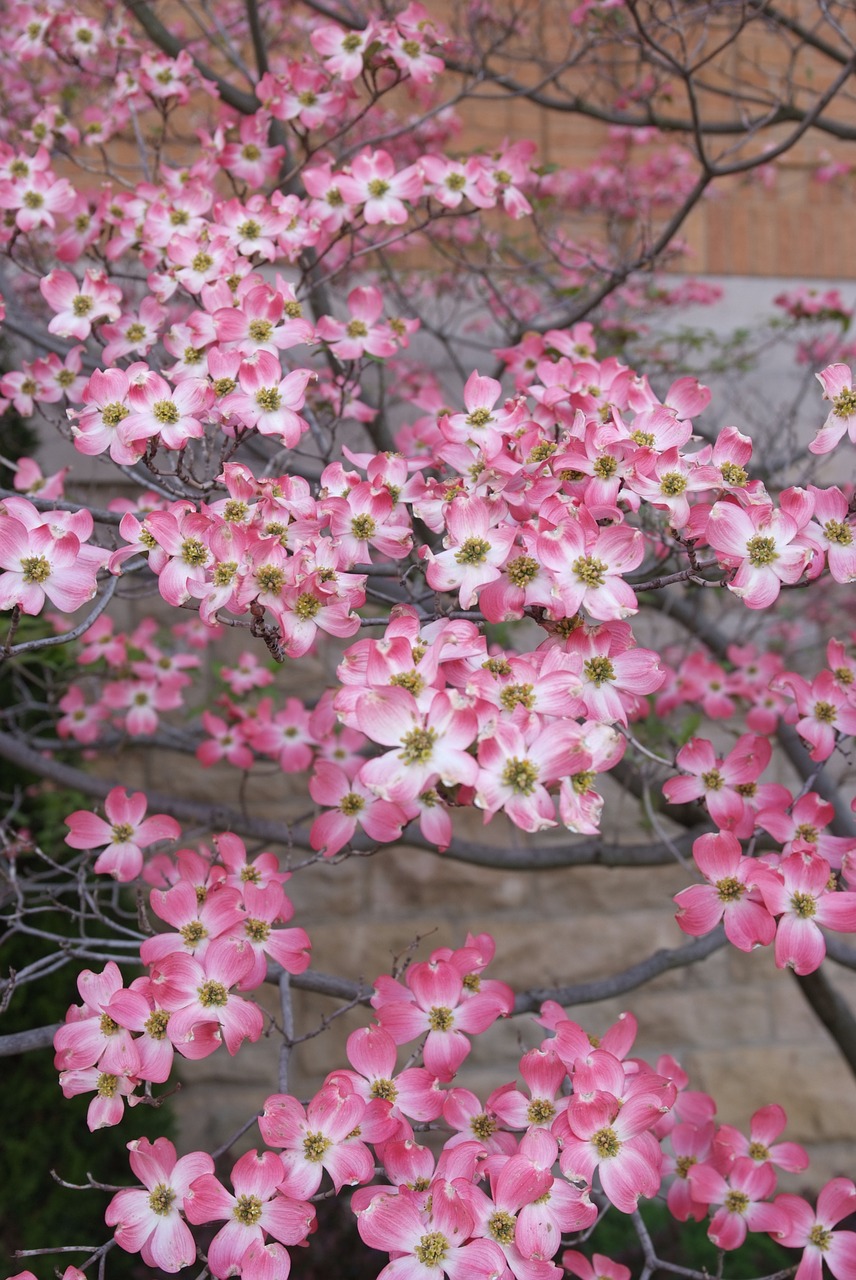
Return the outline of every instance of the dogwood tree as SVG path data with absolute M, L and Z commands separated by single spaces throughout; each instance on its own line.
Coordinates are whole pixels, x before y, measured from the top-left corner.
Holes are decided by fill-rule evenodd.
M 816 1204 L 777 1188 L 777 1169 L 801 1174 L 808 1162 L 775 1101 L 755 1113 L 748 1135 L 724 1123 L 674 1058 L 633 1056 L 637 1020 L 628 1012 L 597 1040 L 566 1014 L 567 1006 L 617 995 L 723 948 L 771 948 L 778 968 L 793 971 L 854 1071 L 856 1026 L 823 969 L 856 965 L 856 834 L 844 770 L 856 728 L 856 655 L 844 591 L 856 577 L 852 490 L 842 479 L 856 433 L 845 307 L 837 292 L 784 294 L 782 324 L 820 384 L 793 439 L 705 425 L 710 392 L 694 374 L 638 364 L 644 313 L 706 295 L 703 286 L 651 282 L 693 209 L 720 180 L 761 172 L 808 136 L 850 141 L 856 30 L 847 4 L 601 0 L 533 6 L 235 2 L 179 6 L 20 0 L 3 30 L 0 189 L 7 406 L 68 443 L 68 465 L 46 475 L 34 456 L 15 456 L 0 507 L 0 590 L 8 693 L 0 755 L 35 780 L 80 791 L 90 803 L 67 813 L 65 842 L 33 842 L 13 793 L 4 827 L 5 938 L 38 938 L 39 957 L 2 977 L 5 1003 L 26 1001 L 28 984 L 75 965 L 79 997 L 62 1024 L 0 1037 L 4 1054 L 53 1046 L 61 1094 L 89 1096 L 88 1128 L 121 1126 L 127 1107 L 156 1105 L 198 1061 L 274 1033 L 283 1040 L 279 1073 L 230 1144 L 181 1154 L 164 1136 L 130 1141 L 128 1185 L 104 1191 L 104 1242 L 73 1257 L 66 1280 L 107 1273 L 121 1250 L 154 1271 L 283 1280 L 315 1229 L 317 1200 L 343 1196 L 384 1280 L 626 1276 L 626 1267 L 586 1247 L 603 1214 L 629 1215 L 638 1230 L 641 1273 L 703 1274 L 656 1253 L 638 1204 L 659 1197 L 677 1222 L 702 1221 L 724 1260 L 754 1232 L 791 1247 L 797 1277 L 856 1277 L 855 1184 L 843 1174 L 822 1186 Z M 301 869 L 382 852 L 392 844 L 489 866 L 660 865 L 687 859 L 675 920 L 689 940 L 646 957 L 628 955 L 598 983 L 578 983 L 571 949 L 564 984 L 517 992 L 490 935 L 474 931 L 363 984 L 353 974 L 317 972 L 301 914 Z M 581 169 L 550 165 L 526 139 L 483 150 L 457 141 L 471 104 L 506 97 L 573 122 L 592 117 L 612 126 L 602 153 Z M 293 986 L 365 1017 L 310 1098 L 289 1092 L 290 1059 L 306 1036 L 293 1023 Z M 230 769 L 232 795 L 129 789 L 123 761 L 154 748 L 198 763 Z M 529 1013 L 519 1076 L 480 1098 L 466 1084 L 472 1041 L 500 1019 Z M 302 780 L 305 817 L 261 816 L 243 801 L 245 778 L 259 770 Z M 600 839 L 606 776 L 640 806 L 648 835 L 630 847 Z M 321 652 L 336 678 L 306 697 L 301 658 Z M 225 694 L 202 710 L 195 683 L 204 664 L 218 668 Z M 73 461 L 113 488 L 101 505 L 85 503 Z M 757 32 L 781 71 L 742 75 Z M 539 839 L 509 850 L 490 838 L 501 824 Z M 253 995 L 267 982 L 280 987 L 280 1014 L 272 1019 Z M 160 602 L 128 626 L 121 605 L 145 595 Z M 807 663 L 775 640 L 813 639 Z M 76 1242 L 47 1241 L 37 1255 L 75 1253 Z M 477 842 L 464 824 L 474 809 L 488 828 Z

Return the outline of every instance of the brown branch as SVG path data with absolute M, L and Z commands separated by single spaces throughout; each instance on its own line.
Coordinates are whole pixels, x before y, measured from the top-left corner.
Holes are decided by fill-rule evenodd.
M 838 993 L 820 968 L 813 973 L 802 975 L 793 975 L 796 983 L 814 1014 L 830 1033 L 852 1074 L 856 1077 L 856 1018 L 844 998 Z
M 187 47 L 186 43 L 173 35 L 151 10 L 145 0 L 122 0 L 125 6 L 141 25 L 149 38 L 168 56 L 175 58 Z M 255 95 L 239 89 L 195 56 L 191 54 L 194 65 L 200 75 L 216 84 L 219 93 L 222 100 L 243 114 L 252 115 L 262 107 Z
M 645 959 L 610 977 L 558 987 L 534 988 L 517 996 L 514 1007 L 514 1015 L 538 1010 L 544 1001 L 553 1000 L 562 1005 L 594 1003 L 623 994 L 645 984 L 665 972 L 697 963 L 724 947 L 727 941 L 722 929 L 720 925 L 712 933 L 676 948 L 658 950 Z
M 656 866 L 674 864 L 673 854 L 660 841 L 649 844 L 608 845 L 599 837 L 574 843 L 503 849 L 465 841 L 457 841 L 441 856 L 433 844 L 414 830 L 398 842 L 456 861 L 504 870 L 546 870 L 578 865 L 627 866 Z M 147 799 L 152 810 L 167 813 L 179 820 L 203 826 L 211 830 L 229 830 L 248 838 L 281 845 L 289 849 L 309 847 L 306 828 L 262 818 L 249 817 L 240 811 L 221 804 L 209 804 L 147 789 Z M 103 800 L 120 779 L 97 776 L 43 754 L 12 734 L 0 731 L 0 756 L 41 777 L 48 778 L 62 786 Z M 687 854 L 701 829 L 693 829 L 676 837 L 674 843 Z M 379 846 L 363 836 L 351 844 L 357 853 L 374 852 Z

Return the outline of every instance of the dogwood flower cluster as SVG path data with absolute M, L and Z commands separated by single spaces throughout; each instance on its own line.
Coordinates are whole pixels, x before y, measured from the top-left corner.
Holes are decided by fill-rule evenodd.
M 109 557 L 106 551 L 89 543 L 94 531 L 94 521 L 88 510 L 40 512 L 26 497 L 15 496 L 4 499 L 0 507 L 0 609 L 16 608 L 26 614 L 34 615 L 40 613 L 48 601 L 65 614 L 74 612 L 96 595 L 98 571 L 105 566 Z
M 768 488 L 741 429 L 696 430 L 711 392 L 690 374 L 659 390 L 602 343 L 631 310 L 655 305 L 648 285 L 631 279 L 603 304 L 600 334 L 587 322 L 523 333 L 611 270 L 612 251 L 573 243 L 567 211 L 653 221 L 692 192 L 697 180 L 680 145 L 637 158 L 656 132 L 613 128 L 600 155 L 582 171 L 540 165 L 535 143 L 503 140 L 490 151 L 455 151 L 456 111 L 432 107 L 431 87 L 460 50 L 422 3 L 361 15 L 352 27 L 299 17 L 239 90 L 220 78 L 251 18 L 226 6 L 221 45 L 209 68 L 194 35 L 164 53 L 110 5 L 105 23 L 58 0 L 15 0 L 4 46 L 4 118 L 0 128 L 0 232 L 21 329 L 42 329 L 43 351 L 0 376 L 1 403 L 27 418 L 58 411 L 74 450 L 139 482 L 140 493 L 93 515 L 64 498 L 65 470 L 45 477 L 31 458 L 15 462 L 14 495 L 0 500 L 0 609 L 13 611 L 4 657 L 12 656 L 20 615 L 43 615 L 57 632 L 103 588 L 83 631 L 75 677 L 56 699 L 56 738 L 87 755 L 133 738 L 192 752 L 201 766 L 306 774 L 307 805 L 294 839 L 321 859 L 398 841 L 412 824 L 435 850 L 453 846 L 455 811 L 473 807 L 523 830 L 599 834 L 605 801 L 598 783 L 631 751 L 668 771 L 663 797 L 693 827 L 698 882 L 676 895 L 678 927 L 697 938 L 720 926 L 739 950 L 772 945 L 776 964 L 805 976 L 823 961 L 826 930 L 856 932 L 856 840 L 831 833 L 836 813 L 812 775 L 802 789 L 769 779 L 775 731 L 793 727 L 819 772 L 856 732 L 855 636 L 829 642 L 822 672 L 746 644 L 658 652 L 633 621 L 648 601 L 689 585 L 764 611 L 798 587 L 838 588 L 856 581 L 853 493 L 845 483 Z M 800 1174 L 808 1162 L 774 1103 L 755 1113 L 747 1135 L 715 1120 L 716 1108 L 672 1059 L 631 1057 L 637 1022 L 627 1013 L 598 1040 L 547 1001 L 514 1079 L 479 1097 L 461 1075 L 476 1038 L 515 1010 L 512 988 L 486 974 L 495 943 L 482 933 L 376 979 L 369 1022 L 348 1037 L 347 1061 L 302 1101 L 281 1088 L 262 1102 L 254 1144 L 222 1179 L 209 1152 L 179 1153 L 166 1138 L 129 1143 L 136 1186 L 116 1191 L 105 1213 L 117 1245 L 170 1275 L 201 1260 L 216 1279 L 283 1280 L 316 1226 L 314 1201 L 349 1190 L 362 1241 L 389 1257 L 382 1280 L 629 1279 L 618 1262 L 578 1251 L 601 1212 L 662 1195 L 677 1221 L 707 1221 L 710 1240 L 727 1252 L 758 1231 L 802 1252 L 796 1280 L 856 1276 L 856 1235 L 836 1228 L 856 1206 L 856 1186 L 836 1177 L 812 1205 L 777 1188 L 777 1169 Z M 78 867 L 149 889 L 141 975 L 126 983 L 116 962 L 86 971 L 53 1047 L 64 1096 L 89 1095 L 88 1128 L 116 1125 L 186 1061 L 256 1041 L 274 1024 L 253 997 L 265 981 L 306 972 L 312 944 L 294 914 L 276 854 L 251 854 L 236 833 L 216 835 L 213 849 L 181 847 L 178 821 L 116 785 L 99 814 L 79 809 L 66 819 Z M 440 333 L 445 293 L 484 309 L 482 261 L 503 260 L 503 236 L 535 210 L 553 296 L 518 269 L 489 298 L 512 334 L 454 390 L 408 360 Z M 819 344 L 828 415 L 808 451 L 823 456 L 856 435 L 856 399 L 846 346 Z M 99 608 L 145 573 L 167 606 L 187 612 L 165 639 L 152 618 L 125 633 Z M 312 703 L 278 690 L 269 664 L 322 651 L 331 638 L 338 683 Z M 220 669 L 222 693 L 201 703 L 192 687 L 224 625 L 243 629 L 248 646 Z M 781 301 L 794 323 L 848 318 L 837 292 L 790 294 Z M 134 134 L 151 164 L 97 186 L 91 170 Z M 407 244 L 439 247 L 447 272 L 391 271 Z M 186 168 L 174 165 L 174 120 L 200 142 Z M 663 305 L 710 298 L 710 287 L 688 283 L 657 294 Z M 616 3 L 585 0 L 567 25 L 603 20 Z M 690 727 L 659 737 L 660 721 L 681 708 Z M 473 6 L 473 29 L 494 31 L 490 6 Z M 181 733 L 169 717 L 195 707 L 193 728 Z M 733 735 L 698 727 L 741 716 Z M 282 5 L 255 17 L 272 29 Z M 645 81 L 626 93 L 652 102 Z
M 72 1005 L 53 1042 L 64 1097 L 93 1093 L 86 1119 L 91 1130 L 120 1123 L 126 1099 L 131 1107 L 142 1101 L 137 1089 L 168 1081 L 176 1052 L 193 1061 L 211 1055 L 222 1042 L 233 1056 L 245 1040 L 258 1041 L 266 1024 L 261 1007 L 243 997 L 264 983 L 269 962 L 294 975 L 309 966 L 310 940 L 301 927 L 285 927 L 294 910 L 281 885 L 288 877 L 271 853 L 249 860 L 243 842 L 230 832 L 216 839 L 216 852 L 180 848 L 173 856 L 161 851 L 148 859 L 144 876 L 155 885 L 150 894 L 150 911 L 168 927 L 142 943 L 140 955 L 149 972 L 125 987 L 119 967 L 111 960 L 100 973 L 84 970 L 77 979 L 82 1005 Z M 73 848 L 94 850 L 108 840 L 93 869 L 127 880 L 137 873 L 144 859 L 140 848 L 180 837 L 178 824 L 163 815 L 144 818 L 145 796 L 127 797 L 118 787 L 107 797 L 106 812 L 113 825 L 83 810 L 70 816 L 68 842 Z
M 291 1248 L 306 1244 L 316 1225 L 313 1198 L 351 1186 L 358 1230 L 366 1244 L 391 1256 L 380 1277 L 468 1274 L 490 1280 L 506 1273 L 523 1280 L 587 1274 L 585 1255 L 564 1247 L 592 1227 L 603 1203 L 630 1214 L 641 1199 L 664 1193 L 671 1214 L 680 1222 L 709 1219 L 708 1236 L 722 1251 L 737 1249 L 751 1232 L 765 1233 L 803 1251 L 802 1272 L 826 1260 L 837 1280 L 845 1280 L 856 1261 L 856 1236 L 834 1228 L 856 1205 L 856 1188 L 846 1178 L 833 1179 L 821 1192 L 816 1213 L 797 1195 L 776 1195 L 777 1171 L 805 1171 L 809 1159 L 801 1145 L 781 1139 L 787 1115 L 773 1103 L 754 1113 L 747 1133 L 717 1121 L 713 1098 L 687 1088 L 690 1080 L 674 1059 L 631 1057 L 638 1025 L 628 1013 L 598 1038 L 590 1036 L 553 1001 L 545 1002 L 535 1022 L 541 1037 L 519 1060 L 520 1076 L 481 1098 L 457 1080 L 471 1040 L 512 1011 L 513 993 L 504 983 L 482 976 L 494 953 L 493 939 L 482 933 L 458 949 L 440 948 L 399 977 L 378 977 L 372 1002 L 377 1021 L 351 1033 L 347 1042 L 348 1067 L 334 1070 L 305 1105 L 286 1092 L 267 1097 L 257 1123 L 265 1148 L 248 1150 L 232 1167 L 229 1188 L 215 1176 L 212 1157 L 198 1150 L 180 1158 L 167 1138 L 129 1142 L 131 1169 L 142 1185 L 115 1193 L 104 1215 L 120 1247 L 171 1275 L 192 1264 L 199 1248 L 192 1227 L 222 1223 L 206 1250 L 207 1265 L 216 1278 L 288 1276 Z M 145 1035 L 132 1036 L 152 987 L 137 979 L 125 992 L 115 964 L 81 976 L 83 1006 L 57 1035 L 57 1059 L 96 1058 L 101 1082 L 115 1077 L 125 1083 Z M 227 834 L 217 840 L 221 864 L 187 850 L 178 853 L 164 901 L 182 887 L 206 886 L 223 920 L 238 903 L 225 900 L 230 882 L 282 892 L 266 854 L 250 864 L 238 838 Z M 201 1056 L 230 1022 L 163 1007 L 161 1035 L 179 1021 L 200 1037 L 190 1056 Z M 417 1041 L 422 1063 L 397 1070 L 397 1046 Z M 441 1149 L 421 1141 L 426 1128 L 444 1138 Z M 93 1107 L 108 1115 L 104 1084 Z M 609 1259 L 594 1258 L 600 1274 L 612 1274 Z M 200 997 L 218 983 L 210 977 L 200 984 Z M 154 984 L 168 967 L 165 959 L 154 971 Z M 223 950 L 214 938 L 207 953 Z

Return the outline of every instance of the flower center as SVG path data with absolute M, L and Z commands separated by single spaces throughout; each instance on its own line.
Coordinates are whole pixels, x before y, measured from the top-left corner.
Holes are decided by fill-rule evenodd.
M 233 1212 L 234 1218 L 243 1225 L 256 1226 L 262 1217 L 263 1204 L 259 1197 L 245 1194 L 237 1197 Z
M 508 563 L 506 567 L 506 573 L 509 580 L 514 586 L 523 589 L 537 577 L 539 565 L 534 558 L 527 555 L 520 555 Z
M 577 578 L 587 587 L 594 588 L 603 585 L 608 566 L 598 558 L 586 555 L 580 557 L 572 564 L 572 569 Z
M 154 1040 L 163 1040 L 166 1035 L 166 1029 L 170 1015 L 168 1011 L 164 1010 L 156 1010 L 149 1016 L 144 1025 L 145 1032 Z
M 314 1163 L 320 1162 L 327 1151 L 332 1145 L 332 1140 L 320 1132 L 308 1132 L 303 1141 L 304 1156 L 307 1161 Z
M 791 897 L 791 906 L 795 914 L 802 919 L 810 919 L 815 916 L 817 908 L 816 904 L 816 900 L 812 895 L 797 891 Z
M 611 478 L 617 470 L 618 464 L 617 459 L 610 455 L 601 455 L 594 463 L 592 469 L 594 475 L 603 480 Z
M 824 526 L 824 533 L 829 541 L 842 545 L 850 545 L 854 539 L 850 528 L 846 523 L 831 519 Z
M 276 412 L 281 407 L 282 401 L 282 397 L 280 391 L 275 387 L 270 387 L 266 388 L 260 388 L 255 395 L 255 399 L 257 404 L 263 412 Z
M 725 784 L 719 769 L 716 768 L 702 773 L 701 778 L 705 790 L 720 791 Z
M 615 674 L 614 666 L 608 657 L 597 656 L 584 661 L 584 671 L 590 681 L 599 687 L 605 682 L 615 680 Z
M 837 714 L 835 706 L 827 701 L 821 700 L 816 703 L 814 709 L 814 715 L 816 719 L 822 723 L 834 723 Z
M 618 1155 L 622 1145 L 615 1131 L 609 1126 L 596 1132 L 590 1140 L 601 1159 L 612 1158 Z
M 455 555 L 456 563 L 463 565 L 475 565 L 484 563 L 492 545 L 484 539 L 472 537 L 465 540 Z
M 808 1243 L 814 1246 L 823 1252 L 825 1252 L 831 1247 L 833 1234 L 831 1230 L 819 1223 L 815 1223 L 810 1232 L 808 1238 Z
M 724 903 L 729 903 L 737 901 L 741 898 L 746 891 L 746 886 L 734 877 L 726 877 L 716 882 L 717 893 L 720 901 Z
M 365 806 L 365 799 L 358 794 L 353 792 L 349 792 L 343 796 L 339 804 L 339 809 L 342 814 L 348 817 L 355 817 Z
M 775 546 L 775 540 L 771 537 L 756 535 L 748 540 L 746 547 L 750 564 L 756 568 L 766 567 L 779 558 Z
M 732 462 L 724 462 L 720 469 L 723 480 L 726 484 L 735 487 L 741 488 L 746 486 L 748 482 L 748 474 L 744 468 Z
M 360 514 L 352 519 L 351 524 L 351 530 L 354 537 L 359 540 L 366 540 L 374 536 L 376 529 L 376 522 L 369 514 Z
M 119 1026 L 107 1013 L 101 1015 L 99 1026 L 101 1034 L 108 1037 L 116 1034 L 119 1030 Z
M 681 495 L 687 489 L 687 480 L 680 472 L 668 472 L 662 478 L 660 486 L 660 490 L 663 495 L 669 497 L 673 497 Z
M 839 417 L 846 418 L 856 413 L 856 393 L 852 388 L 846 388 L 837 396 L 833 399 L 833 413 Z
M 273 325 L 270 321 L 263 319 L 253 319 L 248 326 L 248 332 L 250 337 L 257 342 L 265 342 L 269 340 L 273 329 Z
M 182 546 L 182 559 L 188 566 L 195 567 L 204 565 L 208 557 L 208 551 L 204 544 L 199 540 L 194 538 L 188 538 L 183 541 Z
M 206 937 L 208 936 L 208 932 L 204 925 L 198 919 L 187 923 L 180 928 L 180 932 L 183 939 L 188 946 L 194 947 Z
M 263 920 L 256 918 L 250 917 L 245 920 L 244 925 L 245 934 L 251 942 L 260 943 L 267 941 L 271 931 L 271 927 L 269 923 Z
M 176 1192 L 170 1187 L 160 1182 L 153 1190 L 148 1199 L 149 1207 L 156 1215 L 166 1216 L 170 1213 L 172 1204 L 176 1198 Z
M 49 561 L 43 556 L 26 557 L 21 560 L 24 582 L 28 584 L 38 584 L 47 580 L 51 572 Z
M 424 679 L 415 669 L 409 672 L 402 672 L 392 676 L 389 681 L 390 685 L 404 688 L 416 696 L 424 689 Z
M 500 702 L 504 709 L 512 711 L 516 705 L 521 705 L 528 710 L 532 709 L 535 699 L 533 684 L 510 684 L 503 689 L 500 695 Z
M 510 1245 L 514 1242 L 515 1234 L 516 1219 L 508 1212 L 499 1210 L 488 1219 L 488 1228 L 493 1238 L 501 1245 Z
M 309 592 L 299 594 L 295 602 L 294 609 L 295 614 L 303 620 L 310 620 L 316 616 L 322 606 L 322 602 L 313 594 Z
M 724 1204 L 725 1209 L 729 1212 L 743 1215 L 749 1206 L 750 1202 L 749 1196 L 744 1192 L 736 1190 L 730 1190 L 725 1197 Z
M 416 728 L 407 733 L 401 740 L 402 749 L 398 756 L 408 765 L 425 764 L 430 760 L 436 738 L 436 731 L 430 728 L 426 729 Z
M 532 1100 L 527 1110 L 527 1117 L 530 1123 L 535 1124 L 545 1124 L 552 1120 L 556 1114 L 555 1107 L 552 1102 L 547 1099 L 539 1099 L 537 1098 Z
M 368 327 L 362 320 L 356 319 L 352 319 L 347 326 L 346 330 L 348 337 L 353 339 L 364 338 L 368 336 Z
M 471 1120 L 470 1125 L 471 1130 L 477 1139 L 484 1141 L 491 1137 L 497 1131 L 497 1123 L 494 1118 L 483 1112 L 477 1115 Z
M 284 584 L 285 578 L 284 572 L 276 566 L 266 565 L 259 568 L 255 574 L 260 590 L 275 595 L 280 593 Z
M 72 311 L 75 316 L 82 317 L 87 315 L 91 311 L 94 304 L 94 298 L 86 295 L 78 294 L 72 300 Z
M 121 844 L 131 840 L 134 834 L 134 828 L 131 824 L 125 823 L 114 824 L 111 830 L 111 842 L 114 844 Z
M 106 1073 L 100 1073 L 97 1079 L 96 1088 L 97 1095 L 104 1098 L 113 1098 L 116 1094 L 118 1086 L 119 1080 L 118 1076 Z
M 478 428 L 486 426 L 488 422 L 492 421 L 492 415 L 489 409 L 484 407 L 480 407 L 471 412 L 466 419 L 466 424 Z
M 372 1097 L 392 1102 L 396 1100 L 398 1094 L 398 1090 L 393 1081 L 387 1078 L 378 1078 L 372 1083 L 370 1091 Z
M 534 792 L 538 779 L 538 768 L 527 759 L 520 760 L 516 757 L 511 757 L 506 763 L 502 776 L 502 783 L 516 793 L 528 796 Z
M 416 1258 L 424 1265 L 428 1267 L 436 1267 L 446 1258 L 449 1244 L 445 1236 L 439 1232 L 433 1232 L 423 1235 L 414 1250 Z
M 433 1031 L 445 1032 L 450 1030 L 453 1026 L 454 1018 L 452 1010 L 447 1007 L 441 1006 L 435 1006 L 430 1009 L 428 1016 L 429 1027 Z
M 126 404 L 120 404 L 118 400 L 110 404 L 105 404 L 101 411 L 101 420 L 105 426 L 118 426 L 128 415 L 131 411 Z
M 221 983 L 215 980 L 208 980 L 197 989 L 200 1004 L 205 1008 L 214 1007 L 224 1007 L 228 1001 L 228 992 L 226 987 Z
M 374 178 L 368 184 L 368 192 L 370 197 L 376 199 L 382 198 L 390 189 L 389 183 L 380 178 Z
M 172 400 L 159 400 L 152 405 L 152 413 L 155 419 L 160 423 L 166 425 L 174 425 L 180 420 L 181 414 L 177 405 Z

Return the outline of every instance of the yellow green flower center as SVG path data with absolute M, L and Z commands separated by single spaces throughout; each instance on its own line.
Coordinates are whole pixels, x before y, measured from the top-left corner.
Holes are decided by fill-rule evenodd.
M 264 412 L 275 412 L 280 409 L 282 402 L 282 396 L 277 387 L 267 387 L 258 389 L 255 395 L 255 400 L 260 409 Z
M 197 567 L 205 564 L 208 557 L 208 551 L 204 544 L 199 540 L 195 538 L 188 538 L 183 541 L 181 551 L 182 555 L 182 559 L 188 566 Z
M 428 1015 L 429 1028 L 434 1031 L 444 1032 L 448 1031 L 453 1027 L 454 1017 L 452 1010 L 447 1007 L 441 1006 L 436 1006 L 431 1008 Z
M 833 412 L 835 416 L 847 418 L 856 413 L 856 392 L 851 388 L 845 388 L 833 399 Z
M 424 764 L 430 760 L 436 739 L 436 730 L 429 728 L 417 728 L 408 732 L 401 740 L 402 749 L 399 753 L 399 758 L 409 765 Z
M 166 425 L 175 425 L 180 419 L 181 414 L 177 405 L 172 400 L 158 400 L 152 406 L 152 414 L 159 423 Z
M 746 886 L 734 877 L 726 877 L 716 882 L 717 893 L 720 901 L 724 903 L 729 903 L 738 901 L 746 892 Z
M 520 760 L 516 757 L 511 757 L 507 762 L 503 771 L 502 778 L 503 785 L 511 789 L 516 793 L 527 796 L 534 792 L 538 779 L 538 769 L 527 759 Z
M 303 1143 L 304 1155 L 307 1160 L 314 1163 L 320 1162 L 327 1151 L 332 1145 L 332 1141 L 321 1132 L 309 1132 L 305 1137 Z
M 810 894 L 797 891 L 791 897 L 791 905 L 796 915 L 802 919 L 810 919 L 815 916 L 817 909 L 816 899 Z
M 416 1258 L 425 1266 L 435 1268 L 446 1258 L 449 1244 L 445 1236 L 439 1232 L 431 1232 L 422 1236 L 414 1251 Z
M 527 1110 L 527 1117 L 530 1123 L 535 1124 L 545 1124 L 552 1120 L 555 1116 L 556 1112 L 554 1104 L 550 1100 L 537 1098 L 532 1100 Z
M 295 602 L 294 611 L 301 620 L 310 620 L 315 617 L 322 607 L 322 603 L 314 594 L 307 592 L 299 594 Z
M 750 564 L 756 568 L 766 567 L 778 559 L 778 554 L 775 548 L 775 539 L 761 535 L 756 535 L 749 539 L 746 545 Z
M 615 672 L 613 664 L 608 657 L 596 656 L 584 661 L 584 670 L 586 675 L 592 683 L 599 687 L 604 683 L 615 679 Z
M 258 1196 L 244 1194 L 236 1197 L 236 1203 L 233 1209 L 233 1216 L 240 1223 L 247 1226 L 255 1226 L 259 1223 L 263 1210 L 263 1203 Z
M 149 1207 L 156 1215 L 166 1216 L 170 1213 L 172 1205 L 176 1198 L 176 1193 L 171 1187 L 159 1182 L 150 1194 L 148 1200 Z
M 586 555 L 577 558 L 573 564 L 572 569 L 578 580 L 583 583 L 586 587 L 595 588 L 603 585 L 608 566 L 598 558 Z
M 523 589 L 537 577 L 539 565 L 533 557 L 526 555 L 520 555 L 509 562 L 506 568 L 507 577 L 513 586 Z
M 606 1127 L 593 1134 L 590 1140 L 600 1158 L 605 1159 L 617 1156 L 621 1148 L 621 1143 L 615 1131 L 610 1127 Z
M 488 1228 L 492 1237 L 501 1245 L 511 1245 L 514 1241 L 515 1235 L 516 1219 L 506 1211 L 498 1210 L 488 1219 Z
M 228 990 L 223 984 L 215 980 L 208 980 L 197 989 L 200 1004 L 206 1008 L 224 1007 L 228 1001 Z
M 28 584 L 39 584 L 47 580 L 51 573 L 51 567 L 48 560 L 42 556 L 26 557 L 21 560 L 24 582 Z

